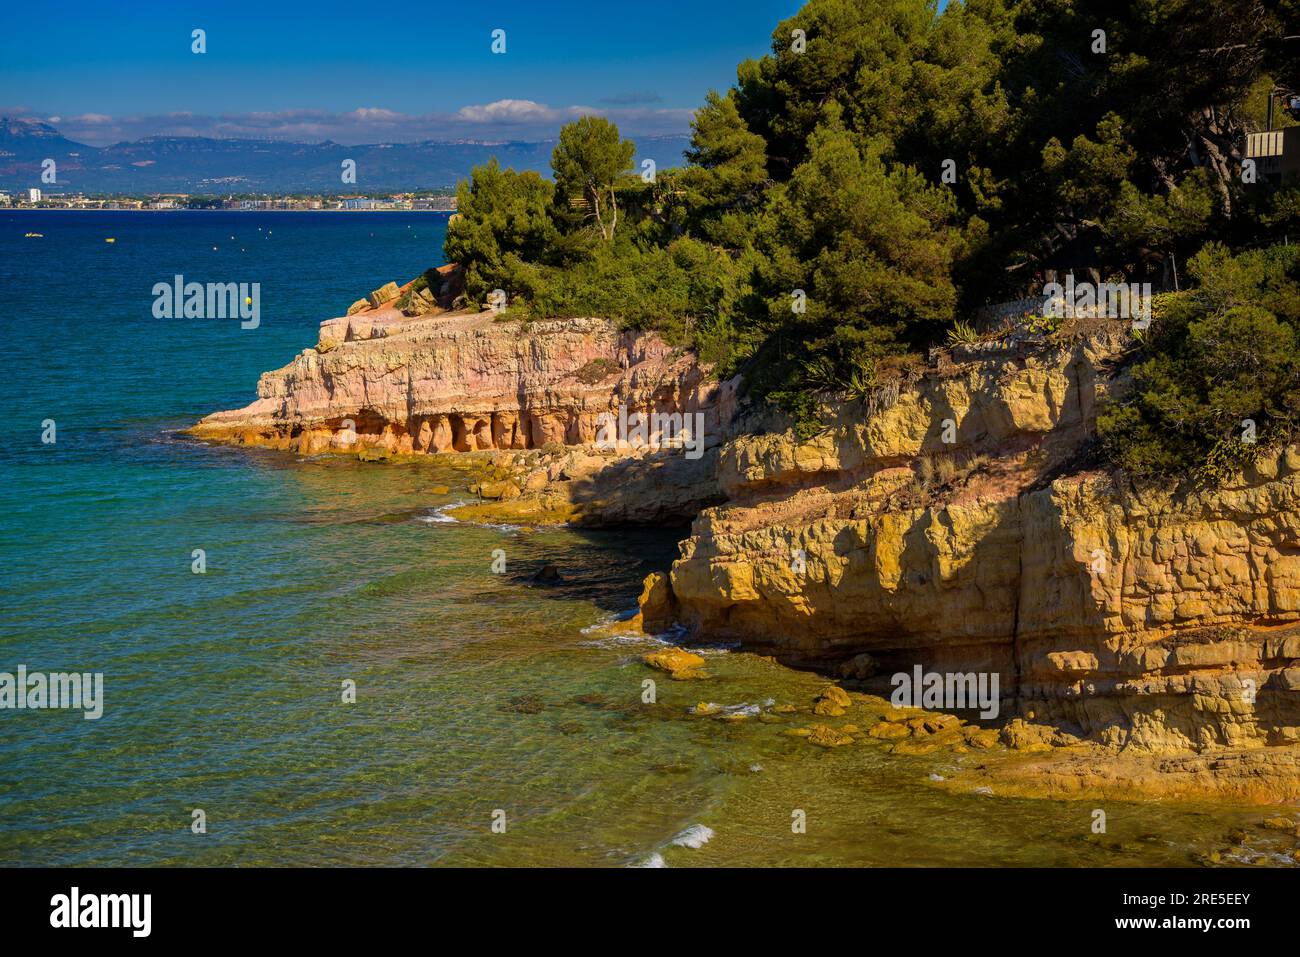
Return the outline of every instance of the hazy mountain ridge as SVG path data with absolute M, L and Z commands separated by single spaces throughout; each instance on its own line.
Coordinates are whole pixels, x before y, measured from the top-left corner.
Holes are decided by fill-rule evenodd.
M 139 193 L 157 192 L 232 193 L 354 192 L 449 188 L 468 175 L 473 166 L 496 156 L 503 165 L 550 174 L 550 155 L 556 140 L 499 142 L 466 140 L 368 144 L 348 146 L 332 142 L 302 143 L 264 139 L 232 139 L 157 136 L 100 147 L 75 143 L 46 123 L 0 116 L 0 189 L 17 190 L 38 186 L 48 192 Z M 682 136 L 649 136 L 638 139 L 637 163 L 651 157 L 660 168 L 680 165 L 690 137 Z M 57 163 L 57 182 L 41 183 L 42 161 L 50 157 Z M 341 181 L 342 162 L 348 158 L 356 162 L 356 184 L 346 184 Z

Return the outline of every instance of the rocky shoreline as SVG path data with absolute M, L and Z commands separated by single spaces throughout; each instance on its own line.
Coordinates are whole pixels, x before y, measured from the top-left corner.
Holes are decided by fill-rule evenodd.
M 1214 493 L 1132 489 L 1091 465 L 1096 408 L 1103 398 L 1125 388 L 1124 357 L 1131 341 L 1125 324 L 1100 321 L 1047 338 L 1015 338 L 936 351 L 924 367 L 907 369 L 868 400 L 835 407 L 827 430 L 805 442 L 774 415 L 747 407 L 737 381 L 716 382 L 691 354 L 595 318 L 522 324 L 412 301 L 409 283 L 323 324 L 319 344 L 259 381 L 257 401 L 244 409 L 210 415 L 190 431 L 204 440 L 315 453 L 338 452 L 376 461 L 426 454 L 453 457 L 473 472 L 470 489 L 480 500 L 453 513 L 463 520 L 527 523 L 690 525 L 673 568 L 648 578 L 641 600 L 642 625 L 652 633 L 676 626 L 697 640 L 720 640 L 840 679 L 805 735 L 812 745 L 836 747 L 864 739 L 887 742 L 899 754 L 958 748 L 986 757 L 968 775 L 995 782 L 999 793 L 1071 797 L 1090 795 L 1221 796 L 1262 803 L 1300 800 L 1300 453 L 1281 449 Z M 998 675 L 998 719 L 986 722 L 969 711 L 892 709 L 845 722 L 826 721 L 890 696 L 892 676 L 919 667 L 927 672 Z M 602 448 L 596 440 L 600 415 L 630 412 L 703 415 L 703 455 L 692 460 L 674 448 Z

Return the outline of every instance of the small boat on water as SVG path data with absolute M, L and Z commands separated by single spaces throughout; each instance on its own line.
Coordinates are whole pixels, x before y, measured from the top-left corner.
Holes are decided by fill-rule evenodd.
M 25 232 L 25 238 L 43 238 L 43 234 L 36 232 Z

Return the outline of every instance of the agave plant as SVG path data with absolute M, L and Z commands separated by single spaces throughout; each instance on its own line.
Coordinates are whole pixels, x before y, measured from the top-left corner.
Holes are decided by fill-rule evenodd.
M 972 324 L 956 319 L 948 333 L 948 341 L 949 345 L 964 344 L 973 344 L 979 342 L 981 337 Z
M 868 399 L 875 384 L 874 369 L 854 365 L 846 372 L 841 372 L 828 356 L 817 356 L 801 364 L 805 382 L 816 390 L 840 394 L 850 399 Z

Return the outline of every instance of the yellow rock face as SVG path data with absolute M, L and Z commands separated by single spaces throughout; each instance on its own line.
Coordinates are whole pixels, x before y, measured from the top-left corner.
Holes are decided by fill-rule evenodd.
M 729 500 L 698 515 L 668 581 L 678 620 L 702 635 L 734 641 L 786 661 L 860 678 L 863 689 L 889 698 L 893 673 L 927 672 L 998 675 L 998 719 L 1024 718 L 1002 741 L 1023 754 L 1086 743 L 1130 755 L 1240 754 L 1261 773 L 1283 778 L 1266 792 L 1300 796 L 1296 763 L 1264 756 L 1300 748 L 1300 449 L 1281 449 L 1215 491 L 1133 490 L 1098 472 L 1070 471 L 1074 455 L 1094 437 L 1097 403 L 1125 387 L 1102 370 L 1125 345 L 1126 330 L 1109 330 L 1072 344 L 972 361 L 951 370 L 928 372 L 867 414 L 860 405 L 846 405 L 832 429 L 805 443 L 789 432 L 737 437 L 719 451 L 719 484 Z M 927 735 L 983 751 L 997 746 L 997 730 L 909 729 L 905 739 L 892 722 L 867 734 L 899 741 L 901 754 L 927 747 Z M 846 705 L 825 694 L 813 712 L 834 717 Z M 655 607 L 670 604 L 659 591 Z
M 644 630 L 650 634 L 665 630 L 673 624 L 676 611 L 668 576 L 660 571 L 646 577 L 639 601 Z
M 285 366 L 261 375 L 256 401 L 241 409 L 212 413 L 191 428 L 191 434 L 209 441 L 256 445 L 310 454 L 326 451 L 355 454 L 426 455 L 496 451 L 538 451 L 551 446 L 564 451 L 564 460 L 508 477 L 515 490 L 490 485 L 503 494 L 458 517 L 463 520 L 630 524 L 688 520 L 718 495 L 717 446 L 728 435 L 737 405 L 737 380 L 717 382 L 692 354 L 675 349 L 652 332 L 630 333 L 601 318 L 579 318 L 533 322 L 526 331 L 516 322 L 497 322 L 491 312 L 463 311 L 407 315 L 396 307 L 398 287 L 390 282 L 345 315 L 321 322 L 318 343 Z M 685 449 L 600 448 L 602 416 L 617 418 L 654 413 L 702 418 L 700 454 L 687 457 Z M 584 381 L 577 372 L 596 360 L 615 371 L 603 382 Z

